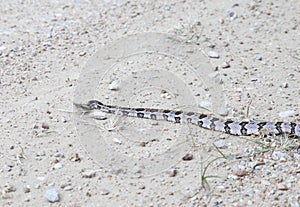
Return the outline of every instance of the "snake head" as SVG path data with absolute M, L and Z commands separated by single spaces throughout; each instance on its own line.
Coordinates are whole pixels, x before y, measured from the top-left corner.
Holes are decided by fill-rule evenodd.
M 103 105 L 102 103 L 96 100 L 91 100 L 86 104 L 80 104 L 74 103 L 75 106 L 79 108 L 81 108 L 85 110 L 88 110 L 101 109 L 101 105 Z

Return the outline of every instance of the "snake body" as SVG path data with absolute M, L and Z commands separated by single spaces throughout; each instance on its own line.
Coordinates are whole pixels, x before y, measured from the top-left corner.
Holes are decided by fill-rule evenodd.
M 261 133 L 265 135 L 276 135 L 287 134 L 294 138 L 300 138 L 300 125 L 293 122 L 262 122 L 244 121 L 240 122 L 220 119 L 204 114 L 192 112 L 187 112 L 170 110 L 166 110 L 150 108 L 134 108 L 122 107 L 110 105 L 106 105 L 97 100 L 92 100 L 85 104 L 75 104 L 76 106 L 86 110 L 99 110 L 103 112 L 116 114 L 130 117 L 134 117 L 146 119 L 158 120 L 162 120 L 175 123 L 190 123 L 206 129 L 218 131 L 226 133 L 231 135 L 242 136 L 248 136 Z

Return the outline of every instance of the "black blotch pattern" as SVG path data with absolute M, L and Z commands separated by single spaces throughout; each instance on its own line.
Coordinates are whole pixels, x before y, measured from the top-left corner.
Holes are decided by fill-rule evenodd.
M 179 115 L 182 114 L 182 111 L 177 111 L 176 110 L 175 115 Z
M 160 110 L 156 109 L 147 109 L 151 112 L 158 112 Z
M 262 122 L 258 123 L 258 125 L 259 127 L 258 128 L 259 132 L 266 124 L 266 122 Z
M 230 134 L 231 133 L 230 130 L 229 124 L 233 123 L 233 121 L 229 120 L 228 120 L 223 124 L 225 125 L 224 130 L 225 128 L 225 132 Z
M 210 128 L 213 130 L 215 130 L 216 125 L 215 124 L 212 120 L 210 126 Z
M 163 113 L 163 118 L 166 120 L 168 120 L 168 115 L 164 114 Z
M 175 123 L 180 123 L 181 118 L 179 117 L 175 117 Z
M 129 113 L 128 111 L 122 111 L 122 114 L 127 116 Z
M 200 114 L 199 117 L 199 119 L 202 119 L 207 117 L 208 116 L 204 114 Z
M 281 124 L 284 122 L 276 122 L 275 125 L 276 129 L 280 135 L 281 134 L 283 133 L 283 132 L 281 128 Z
M 150 118 L 154 120 L 158 119 L 156 118 L 158 117 L 154 114 L 150 114 Z
M 137 113 L 137 117 L 142 118 L 144 118 L 144 114 L 142 113 Z
M 247 135 L 247 129 L 244 127 L 249 123 L 247 122 L 240 122 L 239 125 L 241 126 L 241 130 L 240 131 L 242 135 Z
M 187 112 L 186 114 L 187 116 L 191 116 L 195 114 L 194 112 Z
M 203 121 L 198 121 L 198 126 L 202 127 L 203 125 Z
M 297 127 L 296 123 L 292 123 L 294 122 L 290 123 L 291 129 L 291 134 L 295 134 L 296 132 L 296 125 Z

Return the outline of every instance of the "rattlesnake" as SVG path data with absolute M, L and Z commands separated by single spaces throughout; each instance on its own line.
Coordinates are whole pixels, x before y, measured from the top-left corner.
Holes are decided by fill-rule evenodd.
M 111 113 L 121 115 L 140 118 L 158 120 L 163 120 L 176 123 L 190 123 L 198 126 L 203 128 L 212 130 L 219 131 L 232 135 L 241 136 L 247 136 L 261 133 L 265 135 L 275 135 L 288 134 L 295 138 L 300 138 L 300 125 L 293 122 L 261 122 L 245 121 L 239 122 L 228 120 L 224 120 L 207 115 L 193 112 L 185 112 L 181 111 L 167 110 L 148 108 L 135 108 L 121 107 L 109 105 L 106 105 L 96 100 L 92 100 L 85 104 L 74 104 L 78 107 L 87 110 L 99 110 L 107 113 Z

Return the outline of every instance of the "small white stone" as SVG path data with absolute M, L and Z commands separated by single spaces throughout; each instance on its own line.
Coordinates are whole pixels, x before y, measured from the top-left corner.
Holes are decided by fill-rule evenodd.
M 47 190 L 45 194 L 44 195 L 44 196 L 48 201 L 52 203 L 60 201 L 59 200 L 59 196 L 56 190 L 54 189 L 51 189 Z
M 43 42 L 42 45 L 45 46 L 50 46 L 53 45 L 49 42 Z
M 132 173 L 137 174 L 137 173 L 141 173 L 141 169 L 137 166 L 134 166 L 132 170 Z
M 53 156 L 55 157 L 62 158 L 65 156 L 60 152 L 56 152 L 56 154 L 55 152 Z
M 255 59 L 261 61 L 263 59 L 262 56 L 263 55 L 257 54 L 254 56 Z
M 109 89 L 112 90 L 118 90 L 119 88 L 117 81 L 112 81 L 109 86 Z
M 87 52 L 83 51 L 79 53 L 79 56 L 83 56 L 87 54 L 85 53 Z
M 206 108 L 210 108 L 212 106 L 211 102 L 207 101 L 201 101 L 199 105 L 201 106 L 199 107 Z
M 117 144 L 121 145 L 122 143 L 122 141 L 121 140 L 117 138 L 113 138 L 113 141 Z
M 279 160 L 284 158 L 285 160 L 287 155 L 286 154 L 279 151 L 274 151 L 272 154 L 272 159 L 275 160 Z
M 289 110 L 287 111 L 283 111 L 279 113 L 279 116 L 282 118 L 288 117 L 294 115 L 295 113 L 295 111 L 293 110 Z
M 217 52 L 213 51 L 209 51 L 208 54 L 209 57 L 214 58 L 219 58 L 219 54 Z
M 227 148 L 227 145 L 225 141 L 223 140 L 218 140 L 214 142 L 214 145 L 218 148 L 222 149 Z
M 45 180 L 45 177 L 37 177 L 38 180 L 43 181 Z
M 64 188 L 65 191 L 69 191 L 73 190 L 73 187 L 70 185 L 69 185 L 65 187 Z
M 61 163 L 57 163 L 54 165 L 54 169 L 61 169 L 62 168 L 62 164 Z
M 230 67 L 230 64 L 227 62 L 223 62 L 221 67 L 225 69 Z
M 179 172 L 175 169 L 171 169 L 167 171 L 167 172 L 170 178 L 171 177 L 175 177 L 178 173 Z
M 99 111 L 94 111 L 90 113 L 89 112 L 89 116 L 95 119 L 99 120 L 103 120 L 107 119 L 106 114 L 105 112 Z
M 237 18 L 238 16 L 235 12 L 230 9 L 228 11 L 227 9 L 227 14 L 228 14 L 231 20 L 233 20 Z
M 293 155 L 295 159 L 299 160 L 300 162 L 300 154 L 296 153 L 293 154 Z
M 284 88 L 288 88 L 288 84 L 289 83 L 285 82 L 281 84 L 281 87 Z
M 101 189 L 100 192 L 101 195 L 107 195 L 111 192 L 109 190 L 105 189 Z
M 229 112 L 227 108 L 225 107 L 222 107 L 218 108 L 218 114 L 222 116 L 227 116 Z

